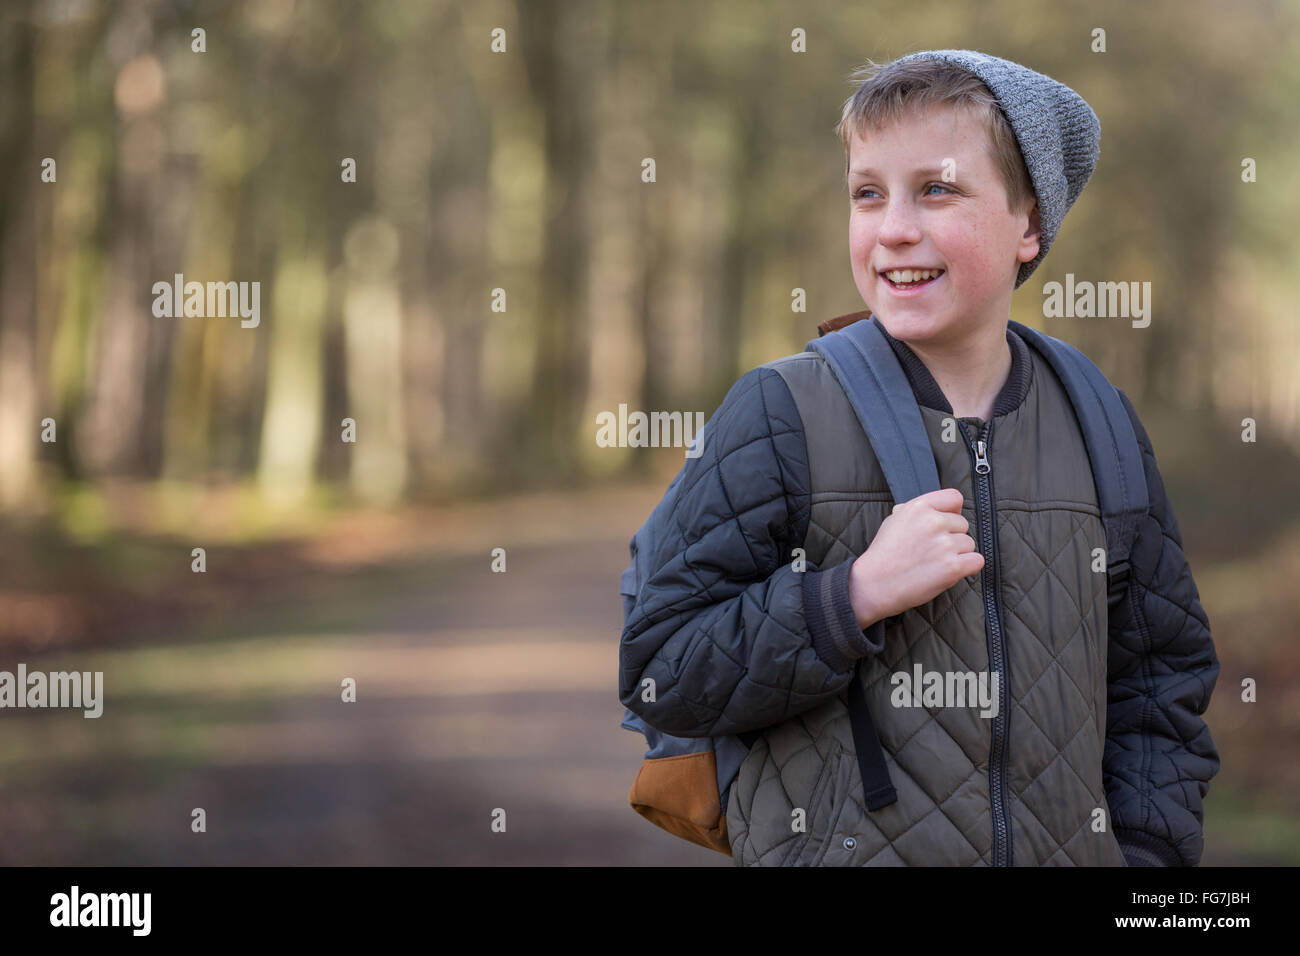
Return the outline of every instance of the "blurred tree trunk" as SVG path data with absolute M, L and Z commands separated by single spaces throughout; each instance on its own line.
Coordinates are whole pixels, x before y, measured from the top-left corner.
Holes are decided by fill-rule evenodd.
M 299 252 L 286 250 L 277 266 L 270 302 L 276 320 L 265 332 L 271 335 L 257 477 L 262 493 L 276 506 L 300 503 L 311 489 L 322 430 L 322 336 L 328 285 L 320 252 L 309 248 Z M 336 434 L 337 423 L 328 423 L 327 434 Z
M 765 120 L 754 112 L 765 108 L 762 99 L 751 99 L 739 124 L 740 141 L 733 154 L 734 164 L 726 176 L 728 226 L 723 233 L 724 246 L 720 282 L 721 301 L 717 310 L 715 359 L 705 370 L 705 394 L 720 399 L 743 371 L 740 367 L 741 344 L 746 331 L 743 317 L 750 307 L 760 312 L 780 307 L 781 303 L 767 303 L 747 295 L 747 290 L 762 289 L 764 285 L 751 275 L 751 260 L 760 252 L 765 234 L 757 211 L 763 207 L 750 200 L 758 191 L 759 167 L 764 155 L 761 132 Z
M 113 77 L 116 109 L 114 165 L 107 217 L 109 258 L 106 298 L 94 332 L 94 361 L 82 424 L 77 435 L 77 452 L 85 472 L 92 476 L 141 475 L 157 469 L 159 444 L 145 438 L 145 426 L 158 427 L 162 409 L 148 407 L 162 403 L 161 374 L 167 360 L 173 324 L 186 321 L 185 317 L 155 318 L 152 312 L 154 281 L 172 281 L 172 270 L 154 270 L 154 244 L 173 253 L 165 262 L 180 262 L 168 237 L 154 226 L 166 191 L 154 188 L 160 173 L 164 143 L 159 108 L 165 101 L 165 76 L 162 66 L 150 51 L 152 27 L 141 7 L 117 7 L 107 29 L 122 27 L 123 40 L 110 57 L 109 74 Z
M 457 490 L 479 493 L 488 488 L 510 487 L 531 473 L 531 454 L 537 440 L 533 388 L 539 336 L 545 209 L 549 189 L 556 188 L 543 155 L 543 103 L 530 82 L 524 47 L 545 41 L 524 29 L 517 4 L 501 2 L 457 6 L 464 52 L 463 69 L 472 80 L 465 90 L 479 101 L 480 125 L 451 137 L 466 144 L 434 169 L 475 184 L 459 193 L 441 192 L 444 234 L 439 246 L 453 256 L 458 273 L 439 296 L 445 301 L 443 409 L 440 469 Z M 504 30 L 505 53 L 492 52 L 495 30 Z M 498 288 L 505 294 L 505 312 L 495 311 Z
M 544 111 L 544 153 L 548 180 L 556 185 L 547 192 L 544 219 L 545 238 L 540 280 L 540 293 L 535 318 L 540 335 L 532 378 L 532 459 L 542 476 L 570 479 L 576 472 L 575 437 L 579 435 L 589 386 L 590 334 L 587 296 L 590 199 L 596 141 L 593 128 L 593 88 L 602 75 L 607 45 L 609 5 L 597 2 L 519 3 L 520 25 L 528 40 L 523 44 L 530 84 Z
M 349 236 L 347 291 L 343 305 L 350 418 L 357 422 L 349 481 L 362 500 L 381 505 L 393 504 L 406 491 L 407 461 L 405 450 L 406 423 L 401 385 L 402 357 L 402 309 L 395 272 L 399 256 L 397 232 L 384 220 L 374 220 L 354 227 Z M 338 423 L 328 423 L 332 430 Z
M 27 11 L 10 8 L 4 16 L 5 43 L 0 46 L 0 79 L 4 82 L 9 114 L 0 125 L 0 358 L 0 506 L 11 508 L 27 500 L 32 491 L 35 457 L 40 431 L 38 364 L 37 358 L 36 247 L 37 197 L 48 199 L 58 185 L 41 183 L 41 164 L 33 141 L 34 35 Z

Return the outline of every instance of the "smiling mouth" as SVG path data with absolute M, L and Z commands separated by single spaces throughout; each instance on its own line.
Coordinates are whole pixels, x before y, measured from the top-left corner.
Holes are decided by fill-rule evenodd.
M 918 288 L 936 280 L 944 274 L 946 270 L 940 269 L 933 269 L 917 270 L 906 269 L 902 270 L 890 270 L 878 273 L 891 287 L 901 290 L 908 290 Z

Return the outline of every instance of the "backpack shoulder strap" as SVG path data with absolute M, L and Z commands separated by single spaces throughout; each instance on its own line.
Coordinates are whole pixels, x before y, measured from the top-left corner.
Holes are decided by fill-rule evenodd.
M 1080 425 L 1091 463 L 1107 538 L 1107 565 L 1111 591 L 1123 585 L 1128 575 L 1131 549 L 1137 525 L 1148 509 L 1148 492 L 1140 449 L 1132 423 L 1116 389 L 1094 363 L 1074 346 L 1011 320 L 1008 325 L 1048 361 L 1068 393 Z
M 873 316 L 870 320 L 854 321 L 809 343 L 806 350 L 818 352 L 824 356 L 849 399 L 879 461 L 896 504 L 940 488 L 936 463 L 915 396 L 903 370 L 879 326 L 879 320 Z
M 875 318 L 849 315 L 820 325 L 820 336 L 806 347 L 823 355 L 850 401 L 886 477 L 896 504 L 940 488 L 938 471 L 923 420 L 909 382 Z M 875 811 L 898 801 L 856 668 L 848 692 L 847 703 L 867 808 Z

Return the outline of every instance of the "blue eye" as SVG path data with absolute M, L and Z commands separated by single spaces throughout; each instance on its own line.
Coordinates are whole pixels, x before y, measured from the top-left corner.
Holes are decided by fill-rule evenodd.
M 943 184 L 932 182 L 925 187 L 926 193 L 929 196 L 929 189 L 934 188 L 940 189 L 945 193 L 954 193 L 954 190 Z M 864 194 L 869 192 L 879 195 L 875 190 L 868 187 L 861 187 L 854 195 L 855 200 L 865 198 Z

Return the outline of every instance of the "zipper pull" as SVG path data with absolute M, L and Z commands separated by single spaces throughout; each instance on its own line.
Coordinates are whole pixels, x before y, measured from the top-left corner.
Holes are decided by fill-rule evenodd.
M 978 475 L 985 475 L 989 474 L 991 470 L 991 466 L 986 455 L 986 445 L 984 439 L 979 439 L 976 444 L 976 461 L 975 470 Z

